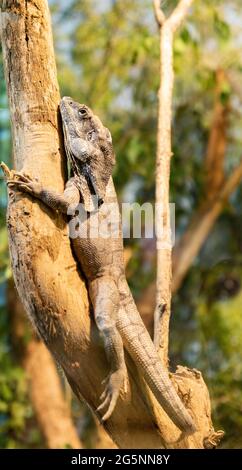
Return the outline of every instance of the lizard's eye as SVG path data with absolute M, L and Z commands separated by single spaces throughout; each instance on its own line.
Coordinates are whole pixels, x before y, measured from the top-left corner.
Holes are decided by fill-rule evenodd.
M 81 110 L 80 108 L 78 112 L 81 117 L 85 116 L 86 114 L 87 116 L 87 111 L 83 108 L 81 108 Z

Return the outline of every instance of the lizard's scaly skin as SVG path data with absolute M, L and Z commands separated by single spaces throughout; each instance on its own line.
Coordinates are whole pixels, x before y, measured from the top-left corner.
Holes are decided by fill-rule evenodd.
M 192 434 L 196 429 L 192 418 L 177 394 L 169 378 L 167 370 L 163 366 L 152 341 L 144 325 L 135 305 L 125 277 L 123 253 L 123 240 L 117 199 L 111 176 L 112 169 L 115 161 L 110 134 L 100 121 L 87 106 L 76 103 L 70 98 L 66 97 L 61 100 L 60 110 L 62 118 L 66 153 L 72 168 L 74 176 L 70 178 L 62 195 L 45 188 L 39 189 L 39 185 L 24 177 L 13 183 L 20 190 L 29 192 L 50 207 L 70 214 L 70 205 L 75 209 L 80 201 L 84 204 L 86 220 L 78 219 L 79 236 L 74 237 L 71 241 L 78 261 L 81 266 L 88 283 L 88 290 L 93 307 L 96 324 L 104 340 L 104 346 L 111 370 L 107 386 L 102 397 L 103 401 L 98 410 L 105 409 L 104 420 L 109 418 L 116 404 L 120 390 L 124 383 L 126 375 L 123 344 L 133 359 L 156 398 L 173 422 L 183 431 Z M 106 221 L 111 207 L 111 218 L 115 219 L 117 231 L 114 237 L 90 236 L 90 225 L 96 217 L 97 225 Z M 93 211 L 91 197 L 94 193 L 98 198 L 98 210 Z M 76 215 L 74 210 L 70 221 L 76 223 Z

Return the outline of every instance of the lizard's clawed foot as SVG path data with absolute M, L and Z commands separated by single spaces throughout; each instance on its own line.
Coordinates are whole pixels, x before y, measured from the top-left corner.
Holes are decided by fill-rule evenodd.
M 109 419 L 116 405 L 120 392 L 121 388 L 125 382 L 127 373 L 125 368 L 122 368 L 110 374 L 110 376 L 105 380 L 108 382 L 103 393 L 100 398 L 102 402 L 100 406 L 97 409 L 98 412 L 102 410 L 107 408 L 106 412 L 102 418 L 102 423 L 108 419 Z
M 14 172 L 14 176 L 16 179 L 11 178 L 7 180 L 7 186 L 12 189 L 12 188 L 18 190 L 22 192 L 25 192 L 35 196 L 38 197 L 42 189 L 42 187 L 40 183 L 39 183 L 37 179 L 33 180 L 30 176 L 23 173 Z
M 6 181 L 7 185 L 10 189 L 14 189 L 31 194 L 37 196 L 39 195 L 42 189 L 41 185 L 35 177 L 34 181 L 30 176 L 25 173 L 15 172 L 17 171 L 11 170 L 10 170 L 4 162 L 1 162 L 0 166 L 4 174 L 4 177 Z

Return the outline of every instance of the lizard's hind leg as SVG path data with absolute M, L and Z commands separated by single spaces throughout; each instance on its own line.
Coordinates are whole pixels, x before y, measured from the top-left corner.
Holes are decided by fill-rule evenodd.
M 102 418 L 102 421 L 107 420 L 111 415 L 115 407 L 121 389 L 126 379 L 126 369 L 124 355 L 123 343 L 116 326 L 116 322 L 119 305 L 119 294 L 117 286 L 114 280 L 108 276 L 103 276 L 90 282 L 89 290 L 94 312 L 96 324 L 100 332 L 103 339 L 106 355 L 111 369 L 107 380 L 107 384 L 103 393 L 100 398 L 103 401 L 96 411 L 100 411 L 106 408 L 106 412 Z

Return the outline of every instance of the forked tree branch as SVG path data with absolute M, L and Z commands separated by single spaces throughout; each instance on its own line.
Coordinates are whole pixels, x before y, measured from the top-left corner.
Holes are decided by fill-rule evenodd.
M 161 5 L 161 0 L 153 0 L 153 5 L 154 9 L 155 17 L 159 26 L 162 26 L 166 19 L 166 18 L 161 8 L 160 3 Z
M 167 21 L 168 21 L 171 28 L 174 33 L 177 29 L 178 29 L 182 22 L 185 18 L 188 13 L 189 9 L 191 6 L 194 0 L 180 0 L 180 1 L 177 6 L 169 17 Z
M 174 33 L 178 27 L 179 27 L 183 20 L 186 16 L 191 5 L 194 0 L 181 0 L 170 16 L 167 19 L 161 7 L 161 0 L 153 0 L 153 5 L 154 9 L 155 17 L 159 26 L 162 27 L 166 20 L 169 24 Z

